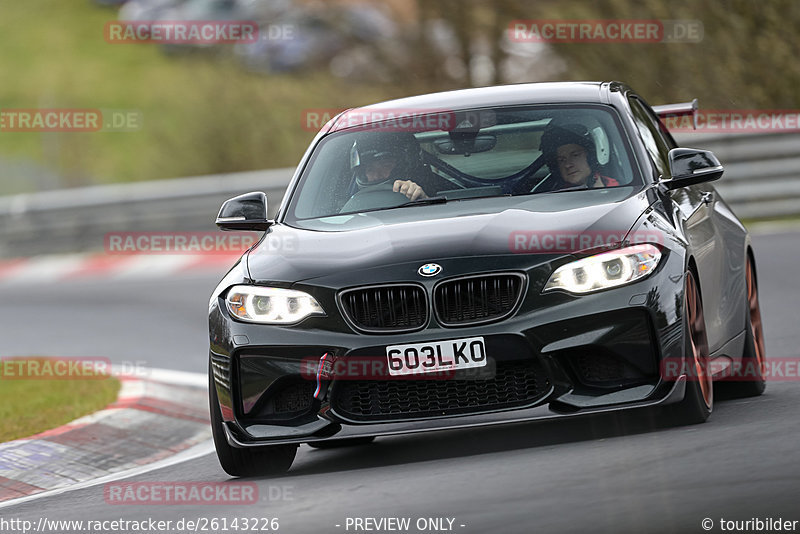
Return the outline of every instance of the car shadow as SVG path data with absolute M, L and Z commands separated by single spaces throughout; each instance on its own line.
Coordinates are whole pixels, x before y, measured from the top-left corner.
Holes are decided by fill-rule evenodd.
M 578 416 L 572 418 L 535 421 L 466 429 L 426 432 L 413 435 L 391 436 L 379 438 L 373 443 L 333 449 L 312 449 L 305 445 L 301 447 L 302 455 L 285 477 L 337 472 L 456 458 L 526 449 L 534 449 L 562 444 L 584 442 L 654 432 L 686 429 L 691 427 L 673 427 L 665 424 L 656 409 L 636 409 L 618 413 Z M 719 418 L 728 416 L 715 412 L 724 410 L 725 403 L 736 398 L 723 392 L 714 400 L 717 408 L 708 423 L 713 424 L 715 414 Z M 737 409 L 744 408 L 736 404 Z M 705 425 L 694 425 L 701 428 Z
M 453 458 L 551 446 L 560 444 L 596 440 L 650 432 L 666 428 L 658 421 L 657 414 L 651 410 L 632 410 L 625 413 L 580 416 L 568 419 L 536 421 L 467 429 L 428 432 L 411 435 L 382 437 L 370 444 L 324 450 L 310 449 L 306 446 L 301 449 L 305 454 L 286 476 L 290 477 L 312 474 L 319 474 Z

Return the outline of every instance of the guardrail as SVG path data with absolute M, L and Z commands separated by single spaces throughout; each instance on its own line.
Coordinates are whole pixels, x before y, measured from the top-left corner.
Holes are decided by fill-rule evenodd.
M 243 192 L 258 190 L 266 192 L 272 215 L 276 211 L 294 168 L 105 186 L 101 186 L 0 197 L 0 257 L 18 257 L 49 253 L 83 252 L 102 249 L 105 233 L 141 231 L 191 231 L 214 230 L 214 218 L 222 201 Z M 759 218 L 800 214 L 800 134 L 769 134 L 710 136 L 705 133 L 676 136 L 680 145 L 713 150 L 726 168 L 724 176 L 716 185 L 721 195 L 732 207 L 737 215 L 744 218 Z
M 687 134 L 675 137 L 681 146 L 712 150 L 726 169 L 723 178 L 714 184 L 723 198 L 739 217 L 750 219 L 796 215 L 800 214 L 800 134 L 761 134 L 710 136 L 706 134 Z
M 103 250 L 105 234 L 111 232 L 216 231 L 215 218 L 223 201 L 244 192 L 257 190 L 266 192 L 271 216 L 276 212 L 295 168 L 270 170 L 71 189 L 0 197 L 0 257 L 23 257 L 41 254 L 94 251 Z

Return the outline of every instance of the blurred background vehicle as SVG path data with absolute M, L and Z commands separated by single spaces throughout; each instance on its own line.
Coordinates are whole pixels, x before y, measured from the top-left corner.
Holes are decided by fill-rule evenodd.
M 183 4 L 185 0 L 129 0 L 121 2 L 122 5 L 119 11 L 119 20 L 135 21 L 158 20 L 169 10 Z

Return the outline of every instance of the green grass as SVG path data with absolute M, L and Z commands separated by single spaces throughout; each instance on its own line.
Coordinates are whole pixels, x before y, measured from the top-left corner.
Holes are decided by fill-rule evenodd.
M 755 225 L 765 223 L 788 224 L 786 225 L 796 224 L 800 224 L 800 215 L 785 215 L 787 216 L 782 216 L 759 218 L 758 219 L 754 218 L 742 219 L 744 225 L 749 228 Z
M 104 39 L 104 24 L 116 18 L 116 10 L 100 8 L 85 0 L 0 0 L 0 108 L 80 108 L 133 110 L 142 114 L 143 126 L 136 132 L 73 132 L 27 133 L 0 131 L 0 161 L 34 161 L 59 173 L 65 186 L 132 181 L 279 167 L 295 165 L 315 133 L 302 126 L 303 109 L 344 108 L 398 96 L 398 88 L 368 86 L 337 79 L 327 74 L 264 76 L 247 73 L 229 58 L 196 53 L 168 58 L 153 44 L 108 44 Z M 0 194 L 35 188 L 33 184 L 17 184 L 11 176 L 0 181 Z
M 12 364 L 7 361 L 0 362 L 0 418 L 0 443 L 29 436 L 60 426 L 80 417 L 100 410 L 116 400 L 120 385 L 119 381 L 112 377 L 85 376 L 72 379 L 38 379 L 32 378 L 18 379 L 20 373 L 15 360 Z M 18 360 L 35 361 L 43 365 L 47 358 L 21 358 Z M 28 376 L 37 374 L 32 372 Z

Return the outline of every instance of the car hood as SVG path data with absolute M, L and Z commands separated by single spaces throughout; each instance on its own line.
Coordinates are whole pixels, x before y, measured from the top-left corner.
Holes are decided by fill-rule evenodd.
M 261 241 L 248 255 L 249 276 L 256 282 L 296 282 L 344 271 L 351 272 L 411 262 L 426 263 L 445 259 L 531 253 L 547 253 L 549 259 L 571 253 L 574 244 L 587 242 L 570 241 L 571 236 L 589 235 L 593 246 L 601 242 L 621 241 L 650 203 L 646 194 L 631 187 L 621 187 L 604 190 L 578 191 L 517 197 L 501 197 L 449 202 L 445 204 L 385 210 L 299 222 L 303 228 L 280 224 L 273 225 Z

